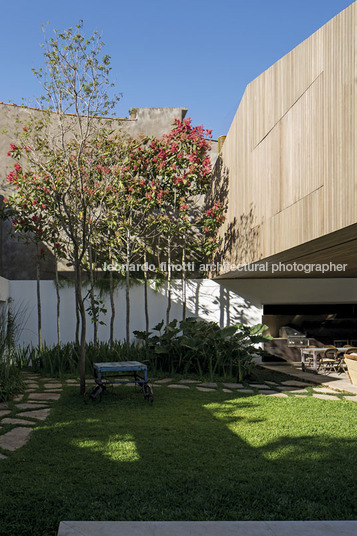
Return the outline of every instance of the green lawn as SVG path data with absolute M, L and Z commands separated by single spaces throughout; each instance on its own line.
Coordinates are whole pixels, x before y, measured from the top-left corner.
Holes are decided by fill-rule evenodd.
M 232 393 L 171 389 L 164 386 L 155 390 L 155 403 L 151 406 L 130 387 L 121 387 L 106 395 L 100 404 L 83 404 L 76 387 L 66 387 L 59 402 L 55 403 L 47 422 L 38 425 L 29 443 L 0 462 L 0 533 L 9 536 L 55 536 L 60 520 L 250 520 L 356 519 L 357 511 L 357 429 L 356 424 L 357 404 L 349 401 L 328 401 L 311 398 L 277 398 L 260 395 L 239 395 Z

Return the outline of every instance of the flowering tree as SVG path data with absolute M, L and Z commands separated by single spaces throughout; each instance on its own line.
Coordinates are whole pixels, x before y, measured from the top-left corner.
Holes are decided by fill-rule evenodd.
M 207 189 L 210 181 L 211 165 L 209 156 L 211 131 L 205 129 L 201 126 L 194 127 L 191 123 L 191 118 L 182 121 L 176 120 L 171 131 L 160 139 L 153 139 L 148 146 L 146 160 L 149 164 L 147 168 L 151 177 L 150 184 L 151 190 L 146 196 L 155 202 L 156 223 L 164 250 L 164 255 L 166 262 L 167 300 L 166 323 L 169 324 L 171 304 L 172 263 L 176 258 L 182 264 L 184 315 L 185 313 L 186 261 L 188 246 L 192 255 L 199 247 L 198 235 L 194 217 L 196 211 L 199 198 Z
M 183 312 L 184 318 L 186 311 L 186 267 L 187 261 L 195 259 L 200 255 L 207 254 L 213 247 L 214 226 L 209 215 L 205 214 L 202 203 L 202 197 L 209 190 L 211 177 L 211 165 L 209 156 L 211 131 L 205 129 L 201 126 L 193 127 L 189 118 L 182 121 L 176 120 L 171 131 L 159 139 L 150 137 L 143 138 L 130 149 L 126 186 L 131 205 L 137 207 L 135 214 L 131 219 L 131 224 L 135 229 L 137 242 L 143 246 L 144 262 L 149 254 L 156 254 L 158 267 L 162 261 L 166 261 L 166 269 L 164 273 L 167 284 L 167 301 L 166 322 L 169 323 L 171 304 L 172 262 L 180 262 L 182 266 Z M 145 271 L 145 298 L 146 328 L 148 332 L 147 275 Z M 202 234 L 202 222 L 210 231 L 210 236 Z M 152 244 L 149 252 L 147 244 Z M 208 210 L 217 211 L 216 207 Z
M 44 93 L 40 100 L 44 108 L 40 117 L 31 117 L 11 151 L 11 155 L 20 160 L 20 164 L 25 170 L 23 177 L 30 177 L 34 188 L 28 193 L 23 180 L 19 180 L 17 195 L 21 197 L 29 194 L 33 206 L 45 206 L 47 221 L 49 215 L 58 234 L 58 243 L 64 242 L 66 259 L 73 265 L 74 273 L 76 302 L 81 321 L 80 350 L 80 393 L 85 393 L 85 362 L 86 314 L 82 289 L 82 271 L 95 226 L 100 219 L 107 191 L 106 175 L 97 167 L 103 164 L 101 148 L 106 137 L 105 124 L 98 123 L 98 116 L 108 115 L 118 97 L 109 98 L 108 93 L 111 86 L 109 81 L 110 59 L 107 55 L 101 56 L 102 43 L 97 33 L 88 39 L 81 33 L 81 24 L 64 32 L 55 32 L 55 38 L 44 41 L 44 68 L 34 72 L 43 84 Z M 42 239 L 46 238 L 42 224 L 35 231 Z

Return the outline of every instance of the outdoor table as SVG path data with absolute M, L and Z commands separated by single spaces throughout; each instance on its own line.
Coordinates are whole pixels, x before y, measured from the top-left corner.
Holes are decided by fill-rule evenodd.
M 301 355 L 301 360 L 302 370 L 305 370 L 305 356 L 307 355 L 311 355 L 312 353 L 313 359 L 313 371 L 317 372 L 317 356 L 319 353 L 323 353 L 327 350 L 331 349 L 331 347 L 319 347 L 313 348 L 305 347 L 307 348 L 302 348 L 300 349 Z M 343 347 L 337 347 L 336 349 L 341 353 L 345 353 L 349 348 Z
M 123 361 L 119 362 L 93 363 L 96 386 L 95 386 L 90 396 L 93 399 L 101 396 L 107 385 L 134 383 L 140 387 L 145 399 L 153 403 L 153 391 L 151 385 L 148 384 L 147 367 L 146 365 L 137 361 Z M 125 377 L 131 376 L 133 377 L 129 380 Z

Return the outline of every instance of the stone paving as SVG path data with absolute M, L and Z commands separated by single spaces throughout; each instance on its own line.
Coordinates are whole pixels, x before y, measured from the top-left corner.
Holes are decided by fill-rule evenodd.
M 253 396 L 258 395 L 283 398 L 302 398 L 311 397 L 323 400 L 334 401 L 348 400 L 357 402 L 357 397 L 352 393 L 337 390 L 330 387 L 323 387 L 306 381 L 294 380 L 286 380 L 281 382 L 267 381 L 263 383 L 234 383 L 224 382 L 220 383 L 212 382 L 201 382 L 197 380 L 184 379 L 177 381 L 170 377 L 166 378 L 152 380 L 154 390 L 159 387 L 166 387 L 172 389 L 184 389 L 195 390 L 206 393 L 211 393 L 220 391 L 237 395 Z M 70 384 L 75 383 L 71 380 Z
M 16 450 L 26 444 L 30 437 L 34 427 L 40 422 L 45 420 L 50 415 L 50 405 L 60 397 L 62 389 L 62 384 L 58 380 L 54 380 L 50 378 L 42 378 L 40 375 L 34 374 L 23 373 L 25 383 L 26 387 L 25 394 L 16 396 L 10 403 L 2 403 L 0 406 L 0 451 L 0 460 L 7 459 L 7 451 L 11 452 Z

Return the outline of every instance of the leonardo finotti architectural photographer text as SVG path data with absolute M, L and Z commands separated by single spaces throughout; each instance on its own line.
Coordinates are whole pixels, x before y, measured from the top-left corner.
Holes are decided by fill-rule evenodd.
M 128 272 L 167 272 L 169 268 L 173 272 L 210 272 L 223 273 L 236 271 L 241 272 L 263 272 L 275 274 L 284 273 L 295 272 L 308 274 L 314 272 L 318 272 L 322 274 L 330 272 L 345 272 L 348 264 L 325 263 L 321 264 L 313 263 L 301 263 L 295 262 L 286 264 L 281 262 L 269 264 L 268 262 L 258 263 L 243 266 L 229 263 L 221 263 L 195 264 L 194 262 L 182 263 L 170 263 L 163 262 L 158 265 L 152 263 L 136 264 L 138 263 L 124 264 L 117 263 L 113 264 L 105 262 L 103 266 L 103 271 Z

